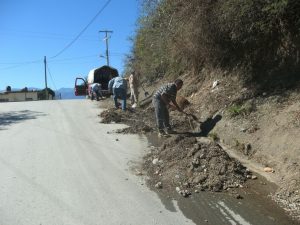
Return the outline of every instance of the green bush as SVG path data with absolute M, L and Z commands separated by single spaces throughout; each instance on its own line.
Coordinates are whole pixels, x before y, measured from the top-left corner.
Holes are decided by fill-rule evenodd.
M 234 104 L 228 108 L 229 115 L 232 117 L 239 116 L 239 115 L 244 116 L 248 115 L 255 110 L 255 105 L 251 102 L 247 102 L 243 104 Z

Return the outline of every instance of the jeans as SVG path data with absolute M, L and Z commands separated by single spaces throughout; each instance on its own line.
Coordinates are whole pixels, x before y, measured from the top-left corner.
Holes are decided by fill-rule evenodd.
M 165 104 L 162 100 L 155 98 L 153 98 L 152 102 L 155 110 L 156 120 L 156 121 L 159 131 L 161 131 L 165 128 L 170 129 L 171 127 L 169 123 L 169 112 L 166 105 Z
M 117 108 L 119 107 L 118 103 L 118 99 L 119 97 L 122 101 L 122 110 L 124 110 L 125 112 L 126 108 L 126 90 L 122 88 L 113 88 L 113 92 L 114 98 L 115 107 Z
M 102 90 L 98 90 L 96 91 L 92 91 L 92 100 L 93 100 L 95 96 L 98 102 L 100 97 L 102 98 L 103 97 L 101 91 Z
M 130 88 L 131 92 L 131 97 L 130 95 L 131 104 L 138 103 L 138 89 L 134 87 L 132 87 Z

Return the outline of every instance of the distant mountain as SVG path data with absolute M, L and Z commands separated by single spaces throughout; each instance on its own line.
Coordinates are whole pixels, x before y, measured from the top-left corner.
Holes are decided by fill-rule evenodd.
M 55 91 L 56 98 L 59 99 L 60 94 L 61 95 L 61 99 L 83 99 L 86 97 L 84 96 L 75 96 L 74 89 L 75 88 L 60 88 L 59 90 Z

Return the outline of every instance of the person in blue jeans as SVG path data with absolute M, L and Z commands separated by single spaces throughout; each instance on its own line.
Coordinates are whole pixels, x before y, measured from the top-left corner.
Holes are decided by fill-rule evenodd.
M 183 81 L 180 79 L 176 79 L 173 83 L 169 83 L 164 85 L 159 88 L 153 96 L 152 102 L 155 110 L 155 113 L 158 130 L 158 135 L 161 136 L 167 135 L 173 133 L 174 133 L 169 122 L 169 113 L 168 109 L 171 101 L 177 110 L 183 113 L 185 113 L 178 105 L 176 101 L 176 99 L 177 91 L 181 89 L 183 85 Z
M 120 98 L 122 101 L 122 110 L 124 111 L 126 110 L 126 106 L 127 88 L 127 80 L 121 77 L 115 77 L 109 81 L 108 86 L 109 90 L 113 92 L 114 98 L 115 107 L 118 108 L 119 108 L 118 98 Z

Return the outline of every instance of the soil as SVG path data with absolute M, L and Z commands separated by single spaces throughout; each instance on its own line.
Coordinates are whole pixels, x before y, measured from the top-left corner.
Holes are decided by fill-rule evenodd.
M 223 73 L 215 73 L 210 76 L 206 74 L 207 80 L 186 79 L 183 89 L 177 94 L 186 98 L 177 99 L 187 112 L 196 116 L 186 116 L 176 111 L 170 111 L 171 125 L 177 133 L 160 139 L 160 146 L 152 147 L 150 152 L 144 158 L 143 169 L 150 179 L 149 185 L 166 190 L 175 190 L 186 198 L 194 191 L 223 191 L 234 193 L 233 189 L 247 186 L 247 179 L 251 179 L 255 183 L 256 176 L 236 159 L 228 155 L 226 149 L 228 148 L 240 154 L 241 158 L 259 164 L 257 172 L 264 176 L 277 185 L 277 190 L 273 196 L 274 200 L 281 206 L 295 219 L 300 221 L 300 140 L 298 130 L 300 126 L 300 95 L 295 91 L 284 95 L 271 93 L 254 94 L 250 89 L 244 88 L 237 78 L 224 77 Z M 129 127 L 115 131 L 119 133 L 142 133 L 148 135 L 156 133 L 155 117 L 150 95 L 141 100 L 140 107 L 133 109 L 129 108 L 125 113 L 119 109 L 114 109 L 111 101 L 105 103 L 107 109 L 100 114 L 103 123 L 124 123 Z M 145 89 L 152 94 L 164 81 L 160 80 Z M 271 167 L 273 173 L 264 172 L 264 167 Z M 213 88 L 212 84 L 218 79 L 218 85 Z M 140 98 L 144 97 L 141 91 Z M 210 71 L 203 71 L 204 74 Z

